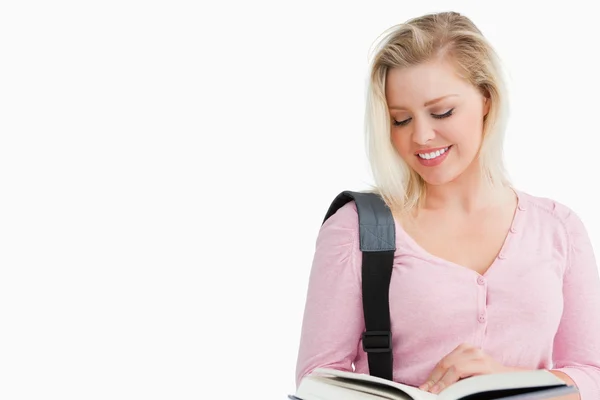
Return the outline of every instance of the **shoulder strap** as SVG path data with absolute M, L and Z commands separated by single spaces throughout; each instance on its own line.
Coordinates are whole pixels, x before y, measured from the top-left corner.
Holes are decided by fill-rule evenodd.
M 389 308 L 389 291 L 395 248 L 395 229 L 394 220 L 389 209 L 381 197 L 375 193 L 344 191 L 337 196 L 329 207 L 323 223 L 344 205 L 352 200 L 356 203 L 359 221 L 359 235 L 360 249 L 362 253 L 362 288 L 363 308 L 366 330 L 362 335 L 362 342 L 363 350 L 367 353 L 370 375 L 393 380 L 393 360 L 392 343 Z

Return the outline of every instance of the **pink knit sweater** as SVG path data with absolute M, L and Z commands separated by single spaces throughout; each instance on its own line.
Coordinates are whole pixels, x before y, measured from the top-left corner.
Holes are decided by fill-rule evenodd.
M 600 400 L 600 278 L 591 243 L 582 221 L 565 205 L 518 191 L 519 203 L 511 230 L 496 260 L 484 275 L 432 255 L 420 246 L 396 223 L 396 251 L 390 289 L 390 307 L 394 357 L 394 381 L 419 387 L 437 363 L 463 341 L 478 346 L 503 365 L 533 369 L 557 369 L 569 375 L 579 388 L 582 400 Z M 355 203 L 351 202 L 344 206 L 323 225 L 319 233 L 309 282 L 296 371 L 296 382 L 317 367 L 326 367 L 349 371 L 368 373 L 367 355 L 362 351 L 361 334 L 364 329 L 361 296 L 361 256 L 358 244 L 358 218 Z

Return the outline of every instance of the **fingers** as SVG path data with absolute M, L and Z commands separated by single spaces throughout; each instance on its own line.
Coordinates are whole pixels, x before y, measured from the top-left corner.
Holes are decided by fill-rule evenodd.
M 460 366 L 454 365 L 447 369 L 445 373 L 440 379 L 440 380 L 434 383 L 430 390 L 431 393 L 437 394 L 447 387 L 463 378 L 471 376 L 475 374 L 477 370 L 477 366 L 475 362 L 474 363 L 470 363 Z
M 419 387 L 420 390 L 428 391 L 442 378 L 448 369 L 447 364 L 447 359 L 445 358 L 438 363 L 424 384 Z
M 446 387 L 462 378 L 469 376 L 477 371 L 471 371 L 474 367 L 472 362 L 478 359 L 480 351 L 478 348 L 463 343 L 456 348 L 442 359 L 435 367 L 427 379 L 425 383 L 418 388 L 425 391 L 430 391 L 434 393 L 438 393 Z
M 427 379 L 425 383 L 418 388 L 425 391 L 428 391 L 432 388 L 434 384 L 438 382 L 450 367 L 456 363 L 457 355 L 463 351 L 459 346 L 454 350 L 443 358 L 438 363 L 434 368 Z
M 429 378 L 425 383 L 420 386 L 419 385 L 419 389 L 424 391 L 428 391 L 433 387 L 435 383 L 433 380 L 434 379 Z

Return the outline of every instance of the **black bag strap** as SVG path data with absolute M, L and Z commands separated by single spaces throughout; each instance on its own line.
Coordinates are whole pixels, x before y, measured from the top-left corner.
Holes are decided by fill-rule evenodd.
M 337 196 L 330 206 L 324 219 L 323 223 L 344 205 L 352 200 L 356 203 L 359 221 L 359 235 L 360 249 L 362 253 L 362 287 L 363 309 L 366 330 L 362 335 L 363 350 L 367 353 L 370 375 L 393 380 L 393 351 L 389 307 L 389 290 L 395 249 L 395 229 L 394 220 L 390 210 L 381 197 L 377 193 L 345 191 Z

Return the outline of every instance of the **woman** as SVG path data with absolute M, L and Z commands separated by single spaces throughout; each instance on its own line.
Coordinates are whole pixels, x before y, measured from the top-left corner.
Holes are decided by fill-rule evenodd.
M 494 51 L 471 20 L 455 12 L 424 15 L 392 28 L 381 42 L 371 66 L 366 115 L 369 155 L 377 190 L 391 209 L 396 221 L 397 243 L 390 289 L 390 310 L 393 342 L 394 380 L 436 393 L 456 381 L 474 375 L 526 369 L 546 369 L 580 391 L 564 399 L 600 400 L 600 280 L 590 240 L 581 220 L 568 207 L 550 199 L 533 196 L 513 188 L 504 170 L 502 148 L 507 111 L 506 94 L 499 63 Z M 324 223 L 319 233 L 309 284 L 297 363 L 296 382 L 319 366 L 368 374 L 367 356 L 362 349 L 361 334 L 364 330 L 356 205 L 350 201 Z

